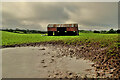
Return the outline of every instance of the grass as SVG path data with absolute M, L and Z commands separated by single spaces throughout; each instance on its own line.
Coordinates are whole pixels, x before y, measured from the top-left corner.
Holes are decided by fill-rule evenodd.
M 119 44 L 117 43 L 118 39 L 118 34 L 105 34 L 89 33 L 80 33 L 80 35 L 78 36 L 41 36 L 41 34 L 24 34 L 14 33 L 2 31 L 0 31 L 2 34 L 2 44 L 0 44 L 1 45 L 5 45 L 3 46 L 8 45 L 20 44 L 27 43 L 41 42 L 52 41 L 56 41 L 60 40 L 64 41 L 65 44 L 70 44 L 74 43 L 77 44 L 81 44 L 88 43 L 88 47 L 91 42 L 93 43 L 97 42 L 98 44 L 99 42 L 101 47 L 108 46 L 110 44 Z

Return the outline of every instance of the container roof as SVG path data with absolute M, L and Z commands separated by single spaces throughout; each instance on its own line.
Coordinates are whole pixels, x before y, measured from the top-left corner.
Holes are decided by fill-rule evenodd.
M 48 27 L 78 27 L 78 24 L 48 24 Z

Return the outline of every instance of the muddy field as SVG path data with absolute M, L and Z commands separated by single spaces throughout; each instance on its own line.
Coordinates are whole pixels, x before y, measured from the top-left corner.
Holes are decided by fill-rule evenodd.
M 96 76 L 95 72 L 94 67 L 90 66 L 95 63 L 88 61 L 90 60 L 84 60 L 83 58 L 77 59 L 75 58 L 77 57 L 70 57 L 70 55 L 63 55 L 62 56 L 63 52 L 59 50 L 62 50 L 62 48 L 54 48 L 53 46 L 47 45 L 48 46 L 31 47 L 22 47 L 10 48 L 6 48 L 2 49 L 3 67 L 3 78 L 67 78 L 80 77 L 85 78 L 83 77 L 95 78 Z
M 91 78 L 118 78 L 120 75 L 120 61 L 119 59 L 120 55 L 114 56 L 115 55 L 108 57 L 107 55 L 108 49 L 107 47 L 101 48 L 97 46 L 97 44 L 93 45 L 95 46 L 78 45 L 74 44 L 70 45 L 65 44 L 64 45 L 62 41 L 57 41 L 53 42 L 44 42 L 36 43 L 24 44 L 16 45 L 2 46 L 3 54 L 3 77 L 26 77 L 26 76 L 28 77 L 28 72 L 29 74 L 34 76 L 29 76 L 30 77 L 38 77 L 43 76 L 41 77 L 56 78 L 68 78 L 75 77 L 80 78 L 78 77 L 86 78 L 84 77 Z M 16 76 L 13 75 L 9 73 L 8 74 L 5 72 L 11 72 L 13 67 L 14 70 L 15 68 L 17 72 L 18 73 L 14 72 Z M 24 73 L 25 71 L 25 76 L 21 71 L 17 71 L 18 70 L 22 70 Z M 118 51 L 117 48 L 112 48 L 116 51 Z M 17 64 L 15 66 L 10 64 L 15 64 L 13 63 Z M 8 68 L 9 65 L 11 65 L 12 66 Z M 18 67 L 20 66 L 25 66 L 23 67 Z M 117 52 L 118 54 L 120 53 L 118 52 Z M 24 70 L 26 69 L 27 71 Z M 42 75 L 41 73 L 42 71 Z M 15 58 L 12 58 L 13 57 Z M 12 69 L 9 69 L 10 68 Z M 19 69 L 20 68 L 22 69 Z M 34 72 L 34 75 L 33 74 Z

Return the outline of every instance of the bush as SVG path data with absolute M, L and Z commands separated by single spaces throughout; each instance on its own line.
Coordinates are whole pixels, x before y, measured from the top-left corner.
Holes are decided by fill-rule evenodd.
M 96 31 L 95 29 L 94 33 L 100 33 L 100 31 Z
M 120 33 L 120 30 L 118 28 L 117 33 Z
M 110 33 L 116 33 L 116 31 L 112 29 L 111 29 L 107 32 Z

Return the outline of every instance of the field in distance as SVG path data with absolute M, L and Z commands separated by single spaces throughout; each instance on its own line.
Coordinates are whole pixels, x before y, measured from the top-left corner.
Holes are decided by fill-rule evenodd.
M 42 42 L 53 41 L 57 41 L 61 40 L 66 44 L 81 44 L 79 45 L 86 44 L 86 42 L 88 46 L 88 42 L 90 46 L 92 43 L 97 43 L 95 42 L 100 43 L 98 44 L 102 47 L 114 44 L 119 44 L 118 41 L 118 34 L 108 34 L 92 33 L 80 33 L 79 36 L 42 36 L 42 34 L 21 34 L 9 32 L 4 31 L 0 31 L 2 34 L 2 44 L 0 44 L 0 45 L 4 46 L 9 45 L 20 44 L 29 43 Z

